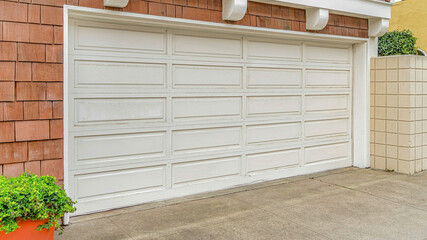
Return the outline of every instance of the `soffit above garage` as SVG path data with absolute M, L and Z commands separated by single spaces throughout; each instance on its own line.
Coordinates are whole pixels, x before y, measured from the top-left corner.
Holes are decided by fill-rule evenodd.
M 395 0 L 348 0 L 344 1 L 340 0 L 315 0 L 317 1 L 309 0 L 254 0 L 254 2 L 259 2 L 268 4 L 285 6 L 303 9 L 318 8 L 322 9 L 326 9 L 333 13 L 351 16 L 367 18 L 376 18 L 391 19 L 391 7 L 395 2 Z M 104 0 L 104 5 L 106 6 L 123 8 L 128 4 L 129 0 Z M 246 0 L 241 0 L 237 1 L 235 0 L 231 2 L 238 2 L 238 5 L 242 5 L 241 2 Z
M 312 8 L 317 8 L 328 9 L 332 13 L 358 17 L 369 18 L 380 18 L 391 19 L 391 7 L 394 3 L 394 0 L 388 2 L 381 0 L 316 0 L 315 1 L 311 0 L 253 0 L 256 2 L 260 2 L 269 4 L 286 6 L 305 9 Z
M 306 24 L 307 30 L 321 30 L 326 27 L 329 20 L 329 13 L 337 14 L 368 19 L 369 21 L 369 37 L 378 37 L 383 35 L 388 30 L 389 20 L 391 17 L 391 6 L 394 4 L 395 0 L 350 0 L 343 1 L 339 0 L 320 0 L 316 1 L 308 0 L 255 0 L 254 2 L 297 8 L 306 10 L 306 16 L 307 20 Z M 227 0 L 230 1 L 237 1 L 235 0 Z
M 330 13 L 362 18 L 369 20 L 369 37 L 378 37 L 383 35 L 388 29 L 388 24 L 391 12 L 391 7 L 395 0 L 385 1 L 387 0 L 348 0 L 344 1 L 334 0 L 322 0 L 318 1 L 304 0 L 256 0 L 253 2 L 258 2 L 271 5 L 296 8 L 301 9 L 305 9 L 306 25 L 305 23 L 306 30 L 315 30 L 319 31 L 324 29 L 328 25 Z M 238 21 L 243 19 L 246 14 L 248 6 L 248 0 L 222 0 L 222 19 L 228 21 Z M 104 6 L 124 7 L 128 4 L 128 0 L 104 0 Z

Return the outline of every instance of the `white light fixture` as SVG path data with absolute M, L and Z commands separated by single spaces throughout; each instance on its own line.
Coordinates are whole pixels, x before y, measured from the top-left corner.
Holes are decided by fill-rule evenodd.
M 308 8 L 310 9 L 306 9 L 306 29 L 309 30 L 321 30 L 326 27 L 327 24 L 329 19 L 329 10 L 325 9 L 317 8 Z
M 247 8 L 247 0 L 223 0 L 222 3 L 223 8 L 223 12 L 222 16 L 223 20 L 236 21 L 241 20 L 245 15 Z
M 127 6 L 129 1 L 130 0 L 104 0 L 104 6 L 120 8 L 123 8 Z

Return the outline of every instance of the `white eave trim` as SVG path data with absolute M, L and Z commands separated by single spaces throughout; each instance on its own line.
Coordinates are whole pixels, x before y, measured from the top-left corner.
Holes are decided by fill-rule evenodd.
M 306 9 L 311 8 L 315 8 L 328 9 L 331 13 L 335 13 L 339 14 L 359 17 L 366 18 L 378 18 L 391 19 L 391 7 L 395 1 L 386 2 L 382 0 L 253 0 L 256 2 L 268 3 L 269 4 L 287 6 Z

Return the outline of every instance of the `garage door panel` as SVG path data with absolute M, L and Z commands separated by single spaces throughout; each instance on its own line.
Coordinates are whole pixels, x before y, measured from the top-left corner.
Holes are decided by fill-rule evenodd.
M 165 28 L 114 24 L 71 19 L 68 54 L 68 97 L 64 100 L 68 106 L 67 144 L 70 193 L 78 203 L 76 215 L 106 209 L 182 196 L 265 180 L 273 179 L 349 166 L 352 162 L 352 47 L 347 44 L 320 43 L 314 39 L 310 40 L 286 39 L 282 37 L 265 37 L 228 32 L 184 30 L 185 26 Z
M 164 122 L 166 117 L 166 98 L 100 98 L 96 99 L 75 99 L 74 103 L 75 105 L 75 125 L 79 126 L 91 124 L 101 124 L 124 123 L 130 123 L 138 121 Z
M 284 167 L 297 166 L 300 162 L 300 157 L 301 149 L 290 149 L 292 150 L 278 151 L 268 152 L 264 153 L 250 154 L 247 155 L 247 170 L 249 174 L 261 171 L 270 170 L 276 170 Z
M 251 125 L 247 125 L 247 144 L 249 145 L 268 144 L 280 142 L 295 141 L 300 140 L 301 132 L 301 123 L 282 123 L 278 124 L 273 124 Z
M 306 71 L 306 82 L 305 80 L 306 87 L 314 87 L 335 88 L 349 88 L 351 80 L 350 71 L 348 70 L 337 70 L 311 69 Z
M 302 113 L 301 112 L 301 96 L 247 96 L 247 116 L 250 117 L 268 116 L 275 115 L 298 114 Z
M 342 136 L 350 135 L 351 130 L 350 128 L 349 119 L 347 118 L 345 119 L 337 119 L 317 121 L 306 121 L 305 124 L 305 138 L 309 139 L 314 138 L 320 138 Z
M 76 164 L 79 165 L 96 164 L 97 166 L 108 164 L 106 165 L 118 164 L 131 161 L 131 162 L 144 161 L 149 158 L 166 156 L 166 132 L 148 132 L 146 133 L 114 134 L 76 137 L 74 142 L 75 146 L 76 160 Z
M 349 142 L 346 142 L 342 143 L 338 143 L 326 145 L 317 146 L 309 147 L 305 148 L 305 163 L 307 164 L 323 162 L 328 161 L 344 159 L 345 160 L 349 158 L 350 157 L 349 148 Z
M 137 87 L 162 88 L 166 88 L 166 64 L 162 64 L 125 62 L 77 60 L 75 63 L 75 87 L 94 88 L 106 87 L 133 88 Z
M 306 57 L 307 61 L 318 62 L 328 62 L 340 64 L 349 64 L 351 61 L 351 48 L 350 46 L 341 48 L 337 46 L 325 46 L 307 45 L 306 48 Z
M 165 188 L 165 177 L 166 165 L 158 165 L 160 166 L 143 167 L 104 172 L 76 175 L 75 179 L 78 191 L 77 192 L 77 198 L 84 200 L 87 198 L 92 199 L 110 197 L 116 195 L 127 194 L 138 191 L 147 191 L 160 190 Z
M 176 121 L 207 120 L 232 119 L 240 119 L 242 114 L 242 101 L 241 97 L 191 97 L 187 98 L 172 98 L 172 104 L 173 120 Z
M 179 130 L 172 132 L 172 150 L 174 154 L 191 153 L 200 153 L 213 151 L 218 150 L 234 149 L 242 147 L 242 127 L 224 127 L 222 128 L 209 128 L 205 129 Z
M 192 184 L 209 181 L 214 181 L 220 178 L 221 179 L 233 177 L 237 177 L 240 173 L 240 168 L 241 156 L 232 156 L 234 157 L 229 157 L 213 159 L 205 159 L 197 161 L 178 163 L 172 164 L 172 181 L 174 186 L 179 186 L 183 184 L 187 185 Z
M 130 30 L 128 26 L 114 26 L 104 27 L 104 25 L 83 25 L 77 24 L 74 29 L 75 38 L 74 45 L 74 50 L 98 50 L 118 52 L 136 52 L 145 53 L 166 54 L 166 30 L 161 31 L 153 29 L 134 28 Z
M 292 87 L 297 88 L 301 87 L 302 77 L 302 69 L 295 69 L 273 68 L 259 68 L 251 67 L 247 69 L 247 86 L 250 88 L 275 88 L 279 87 L 284 88 Z
M 350 107 L 349 103 L 350 99 L 350 95 L 311 95 L 306 97 L 305 112 L 310 113 L 349 113 Z
M 240 67 L 202 66 L 194 65 L 173 65 L 173 86 L 176 88 L 202 88 L 206 89 L 213 88 L 241 88 L 242 84 L 242 68 Z
M 213 57 L 240 58 L 242 55 L 242 38 L 228 38 L 224 36 L 207 35 L 195 35 L 173 34 L 173 54 L 178 55 L 196 55 L 206 57 Z
M 247 50 L 248 58 L 261 59 L 271 59 L 286 60 L 301 61 L 302 55 L 302 45 L 299 43 L 277 42 L 270 42 L 255 40 L 248 40 L 247 46 Z

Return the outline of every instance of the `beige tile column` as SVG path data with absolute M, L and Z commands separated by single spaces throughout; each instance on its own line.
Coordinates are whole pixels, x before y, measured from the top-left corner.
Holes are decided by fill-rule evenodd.
M 427 170 L 427 57 L 406 55 L 404 56 L 394 56 L 373 58 L 371 62 L 371 168 L 400 172 L 407 174 L 411 174 L 425 170 Z

